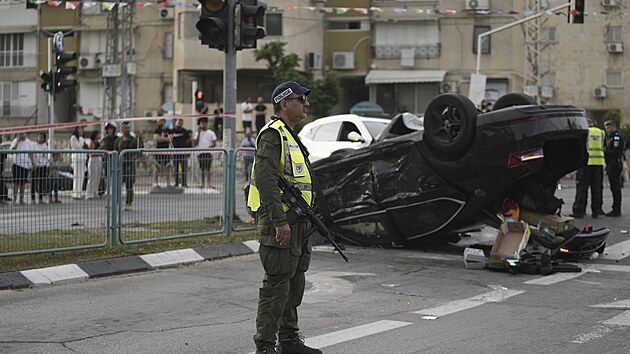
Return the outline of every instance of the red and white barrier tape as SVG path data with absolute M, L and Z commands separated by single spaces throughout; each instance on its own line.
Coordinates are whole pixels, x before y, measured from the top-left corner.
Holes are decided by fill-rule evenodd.
M 119 119 L 103 120 L 94 121 L 74 122 L 50 124 L 35 125 L 0 128 L 0 134 L 14 134 L 26 132 L 42 131 L 52 129 L 59 129 L 79 127 L 94 125 L 106 124 L 111 122 L 118 123 L 129 121 L 142 121 L 147 120 L 170 119 L 192 119 L 197 118 L 235 115 L 235 112 L 228 112 L 221 115 L 210 114 L 184 115 L 169 115 L 154 117 L 136 117 Z

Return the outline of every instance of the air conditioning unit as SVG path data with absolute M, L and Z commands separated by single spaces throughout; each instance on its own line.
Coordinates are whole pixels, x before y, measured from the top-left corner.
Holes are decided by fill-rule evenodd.
M 623 53 L 623 43 L 608 43 L 608 52 L 611 53 Z
M 308 52 L 306 56 L 305 61 L 306 68 L 314 70 L 320 70 L 322 66 L 322 55 L 319 53 L 312 52 Z
M 165 20 L 170 19 L 174 19 L 174 8 L 172 7 L 166 7 L 168 8 L 164 8 L 159 11 L 159 16 L 160 18 Z
M 101 68 L 103 60 L 102 59 L 103 53 L 97 53 L 93 55 L 85 55 L 80 57 L 78 62 L 79 64 L 79 69 L 82 70 L 96 69 Z
M 354 52 L 333 52 L 332 57 L 332 65 L 334 69 L 354 69 L 355 65 L 354 64 Z
M 489 0 L 465 0 L 466 2 L 466 9 L 469 10 L 488 10 L 490 7 Z
M 94 56 L 81 56 L 78 61 L 80 70 L 85 70 L 94 69 L 96 68 L 95 63 Z
M 457 81 L 445 81 L 441 83 L 440 88 L 440 93 L 458 93 L 458 86 Z
M 596 98 L 606 98 L 607 96 L 607 90 L 605 86 L 597 86 L 593 91 L 593 96 Z
M 619 5 L 619 4 L 618 0 L 602 0 L 602 6 L 607 7 L 615 7 Z
M 554 94 L 554 90 L 553 86 L 542 86 L 541 89 L 540 93 L 541 97 L 546 98 L 553 98 Z

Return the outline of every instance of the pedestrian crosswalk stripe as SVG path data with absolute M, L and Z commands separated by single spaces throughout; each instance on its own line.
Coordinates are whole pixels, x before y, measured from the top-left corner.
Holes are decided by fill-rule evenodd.
M 502 287 L 492 291 L 466 299 L 455 300 L 438 306 L 413 312 L 413 313 L 417 314 L 438 316 L 439 317 L 476 307 L 491 302 L 501 302 L 510 297 L 524 293 L 524 291 L 518 290 L 513 290 Z
M 609 246 L 607 245 L 603 253 L 599 258 L 601 259 L 620 260 L 629 256 L 630 256 L 630 239 L 622 242 L 614 244 Z
M 375 322 L 366 324 L 317 336 L 305 339 L 305 344 L 312 347 L 321 348 L 360 338 L 403 327 L 413 323 L 408 322 L 385 320 Z

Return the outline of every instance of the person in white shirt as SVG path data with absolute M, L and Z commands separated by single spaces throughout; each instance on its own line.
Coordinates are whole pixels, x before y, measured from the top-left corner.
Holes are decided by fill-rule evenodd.
M 193 145 L 197 148 L 211 148 L 216 146 L 217 138 L 215 132 L 207 128 L 208 120 L 207 118 L 201 118 L 198 120 L 199 130 L 195 133 Z M 205 152 L 198 155 L 199 166 L 201 173 L 201 188 L 205 188 L 205 182 L 207 176 L 207 186 L 212 189 L 211 180 L 212 152 Z
M 245 101 L 241 104 L 242 114 L 242 119 L 243 127 L 244 131 L 249 128 L 251 131 L 252 127 L 252 126 L 254 106 L 252 103 L 251 97 L 247 97 Z
M 34 205 L 36 201 L 36 192 L 39 196 L 38 200 L 40 204 L 44 203 L 43 198 L 46 194 L 49 198 L 49 203 L 52 203 L 51 195 L 49 192 L 49 160 L 48 153 L 35 153 L 33 156 L 34 167 L 32 171 L 31 182 L 31 200 Z M 48 151 L 47 137 L 45 133 L 38 133 L 37 140 L 33 145 L 33 150 L 40 151 Z
M 34 159 L 32 154 L 28 153 L 18 153 L 13 156 L 13 161 L 12 172 L 14 185 L 13 186 L 13 204 L 17 203 L 18 199 L 18 189 L 19 191 L 19 203 L 24 205 L 24 187 L 28 180 L 28 175 L 34 164 Z M 11 144 L 11 150 L 24 151 L 28 151 L 33 150 L 33 143 L 26 137 L 26 133 L 19 133 L 18 137 L 13 140 Z
M 72 199 L 82 199 L 82 191 L 85 177 L 87 156 L 85 153 L 74 153 L 72 156 L 73 180 L 73 188 Z M 87 150 L 88 148 L 84 138 L 84 127 L 75 127 L 75 128 L 70 139 L 70 145 L 72 150 Z

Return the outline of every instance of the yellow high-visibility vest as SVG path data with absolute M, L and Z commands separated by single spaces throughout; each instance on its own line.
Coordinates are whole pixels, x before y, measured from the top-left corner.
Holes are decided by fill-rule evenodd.
M 605 166 L 604 152 L 603 150 L 604 144 L 605 135 L 604 131 L 596 127 L 590 127 L 589 129 L 587 149 L 589 154 L 588 165 L 599 166 Z
M 312 183 L 310 172 L 306 164 L 305 158 L 297 142 L 289 132 L 283 121 L 279 119 L 275 119 L 266 124 L 258 134 L 259 138 L 266 129 L 274 129 L 278 131 L 281 137 L 281 152 L 278 170 L 289 182 L 300 190 L 303 198 L 311 206 L 313 202 Z M 260 195 L 254 176 L 254 172 L 256 165 L 256 161 L 254 158 L 254 162 L 251 175 L 247 206 L 254 212 L 258 210 L 261 204 Z M 290 209 L 284 202 L 282 205 L 285 212 Z

